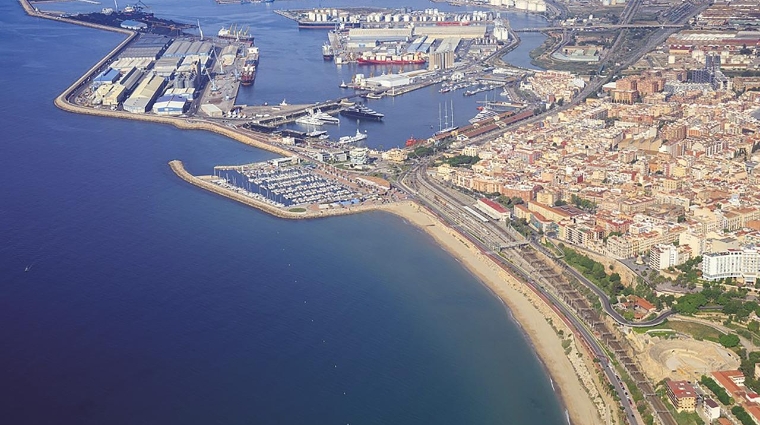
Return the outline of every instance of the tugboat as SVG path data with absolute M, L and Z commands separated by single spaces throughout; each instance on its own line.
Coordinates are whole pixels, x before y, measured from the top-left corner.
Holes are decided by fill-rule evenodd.
M 421 143 L 422 141 L 421 139 L 417 139 L 413 136 L 406 140 L 405 145 L 407 147 L 411 147 Z
M 322 47 L 323 59 L 325 61 L 332 61 L 334 58 L 334 51 L 331 45 L 327 42 L 324 43 Z

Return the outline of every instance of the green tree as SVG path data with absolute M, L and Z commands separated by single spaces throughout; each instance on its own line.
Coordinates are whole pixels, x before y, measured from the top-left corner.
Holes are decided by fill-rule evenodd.
M 739 337 L 735 334 L 727 334 L 725 335 L 720 335 L 719 340 L 720 344 L 727 348 L 731 348 L 736 347 L 739 343 L 740 342 Z

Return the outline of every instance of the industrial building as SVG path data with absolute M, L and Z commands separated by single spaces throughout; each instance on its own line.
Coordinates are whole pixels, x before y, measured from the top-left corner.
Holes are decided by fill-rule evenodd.
M 154 104 L 152 109 L 155 114 L 160 115 L 177 116 L 183 114 L 186 110 L 188 102 L 186 98 L 178 95 L 166 95 L 159 98 Z
M 124 91 L 125 95 L 132 93 L 142 79 L 144 75 L 143 69 L 133 68 L 126 72 L 119 82 L 119 85 L 123 86 L 125 89 Z
M 485 38 L 487 27 L 484 25 L 471 25 L 467 26 L 420 26 L 414 28 L 414 36 L 426 36 L 430 39 L 443 39 L 450 38 L 473 39 Z
M 221 62 L 223 66 L 229 66 L 234 64 L 234 62 L 238 55 L 239 47 L 233 44 L 229 44 L 223 48 L 220 56 Z
M 362 40 L 367 41 L 387 42 L 402 41 L 409 41 L 412 37 L 413 28 L 389 28 L 373 29 L 353 28 L 349 30 L 349 40 L 353 42 Z
M 142 34 L 139 38 L 131 43 L 129 47 L 124 50 L 119 56 L 121 58 L 147 58 L 158 59 L 170 44 L 173 41 L 169 38 L 164 36 L 151 34 Z
M 125 20 L 119 25 L 123 28 L 138 31 L 146 30 L 148 26 L 145 23 L 137 21 L 131 20 Z
M 442 70 L 450 68 L 454 66 L 455 60 L 455 55 L 454 51 L 447 51 L 443 52 L 437 52 L 429 54 L 428 65 L 428 70 Z
M 103 84 L 114 84 L 119 80 L 120 76 L 120 72 L 117 70 L 110 67 L 104 71 L 94 78 L 92 82 L 93 87 L 95 88 Z
M 387 74 L 379 76 L 367 78 L 363 80 L 366 86 L 376 86 L 388 88 L 401 87 L 412 83 L 414 81 L 411 77 L 401 74 Z
M 142 80 L 133 93 L 128 99 L 123 102 L 123 110 L 133 113 L 144 113 L 150 110 L 154 100 L 161 94 L 166 84 L 166 80 L 162 77 L 152 72 Z
M 110 66 L 115 69 L 117 69 L 122 72 L 125 72 L 133 68 L 136 68 L 144 70 L 150 67 L 155 59 L 149 58 L 141 58 L 120 58 L 114 61 Z
M 170 77 L 175 72 L 182 60 L 182 58 L 172 57 L 162 57 L 156 61 L 152 70 L 159 75 L 165 77 Z
M 197 56 L 203 58 L 208 58 L 212 55 L 213 45 L 209 42 L 177 40 L 168 47 L 162 57 L 172 57 L 185 58 L 189 56 Z

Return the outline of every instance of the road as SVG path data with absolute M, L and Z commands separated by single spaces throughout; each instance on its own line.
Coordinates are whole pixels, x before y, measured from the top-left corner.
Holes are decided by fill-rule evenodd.
M 423 161 L 414 166 L 400 178 L 398 182 L 401 188 L 418 199 L 420 203 L 461 233 L 477 246 L 484 255 L 488 256 L 508 272 L 519 277 L 563 318 L 599 362 L 605 375 L 621 401 L 621 406 L 629 423 L 636 425 L 638 422 L 634 413 L 635 408 L 629 400 L 629 396 L 613 366 L 607 352 L 584 320 L 577 316 L 574 312 L 549 285 L 542 282 L 538 272 L 533 269 L 532 264 L 515 251 L 507 253 L 505 257 L 499 254 L 498 249 L 499 244 L 507 244 L 515 241 L 515 232 L 493 221 L 481 222 L 464 213 L 462 208 L 463 196 L 438 187 L 426 178 L 427 163 Z

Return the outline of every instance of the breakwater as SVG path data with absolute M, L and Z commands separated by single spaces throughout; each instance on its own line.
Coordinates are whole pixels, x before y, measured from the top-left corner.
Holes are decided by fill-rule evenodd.
M 370 205 L 352 206 L 313 211 L 308 210 L 300 212 L 279 208 L 275 206 L 225 188 L 213 183 L 206 178 L 192 175 L 184 168 L 182 161 L 177 160 L 169 161 L 169 166 L 175 174 L 183 180 L 197 187 L 255 208 L 280 218 L 291 219 L 306 219 L 345 215 L 377 210 L 388 210 L 392 204 L 376 205 Z

